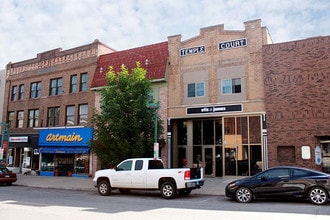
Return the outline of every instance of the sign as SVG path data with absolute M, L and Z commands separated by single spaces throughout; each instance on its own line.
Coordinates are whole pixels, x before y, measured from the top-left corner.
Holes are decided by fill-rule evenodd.
M 223 50 L 227 49 L 238 48 L 242 47 L 247 46 L 247 39 L 245 38 L 241 38 L 243 39 L 238 39 L 230 41 L 220 42 L 219 45 L 219 50 Z
M 39 146 L 89 146 L 89 142 L 93 139 L 93 129 L 91 128 L 66 128 L 64 129 L 43 129 L 39 131 Z
M 303 146 L 301 147 L 302 159 L 310 159 L 311 158 L 310 147 L 311 146 Z
M 159 157 L 159 143 L 154 143 L 154 159 L 158 159 Z
M 192 114 L 210 114 L 222 112 L 241 112 L 242 110 L 242 104 L 237 104 L 239 105 L 232 105 L 214 106 L 196 107 L 187 108 L 186 111 L 186 113 L 187 115 Z
M 187 48 L 180 49 L 180 56 L 184 56 L 196 54 L 205 53 L 206 51 L 206 50 L 205 46 L 199 46 L 195 47 Z
M 9 137 L 9 142 L 18 142 L 16 143 L 21 142 L 26 142 L 24 143 L 28 142 L 28 136 L 19 136 L 15 137 Z
M 322 162 L 321 152 L 321 148 L 318 146 L 316 146 L 315 149 L 315 163 L 318 165 L 320 165 Z

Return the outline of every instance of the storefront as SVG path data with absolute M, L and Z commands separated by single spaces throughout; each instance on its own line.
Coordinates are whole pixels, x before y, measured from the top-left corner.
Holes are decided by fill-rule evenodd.
M 5 151 L 6 162 L 11 170 L 17 173 L 21 173 L 25 174 L 37 171 L 39 166 L 38 140 L 38 134 L 26 134 L 18 136 L 14 134 L 9 137 L 9 141 L 6 153 Z
M 188 166 L 200 166 L 204 168 L 205 175 L 216 176 L 218 177 L 226 175 L 243 176 L 248 175 L 252 175 L 261 170 L 264 162 L 263 157 L 265 150 L 262 135 L 262 115 L 240 115 L 236 116 L 227 116 L 212 118 L 196 118 L 173 120 L 173 161 L 179 161 L 174 165 L 180 167 L 184 166 L 183 161 L 186 161 Z
M 85 177 L 89 177 L 90 165 L 90 154 L 89 143 L 93 137 L 93 128 L 64 128 L 62 129 L 41 129 L 39 133 L 40 161 L 40 175 L 47 176 L 62 176 Z

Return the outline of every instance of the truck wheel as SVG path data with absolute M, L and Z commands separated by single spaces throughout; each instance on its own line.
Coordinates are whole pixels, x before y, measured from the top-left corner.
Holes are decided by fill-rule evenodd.
M 179 192 L 179 195 L 183 196 L 187 196 L 191 193 L 192 189 L 181 189 L 177 192 Z
M 104 196 L 108 196 L 111 192 L 111 188 L 110 184 L 108 180 L 101 180 L 98 185 L 98 191 L 100 195 Z
M 164 182 L 161 186 L 160 190 L 161 194 L 164 199 L 174 199 L 176 196 L 176 187 L 174 183 L 169 181 L 170 182 Z

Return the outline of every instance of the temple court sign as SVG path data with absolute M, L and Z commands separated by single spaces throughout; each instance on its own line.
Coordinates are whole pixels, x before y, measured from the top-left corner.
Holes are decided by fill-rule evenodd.
M 243 39 L 238 39 L 230 41 L 220 42 L 218 48 L 220 50 L 230 49 L 243 47 L 247 46 L 247 39 L 245 38 L 241 38 Z

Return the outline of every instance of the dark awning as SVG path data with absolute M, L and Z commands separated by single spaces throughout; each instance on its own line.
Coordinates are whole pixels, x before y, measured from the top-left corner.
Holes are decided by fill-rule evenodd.
M 72 154 L 85 154 L 89 153 L 90 148 L 86 148 L 70 147 L 44 147 L 40 148 L 40 153 L 55 153 Z

